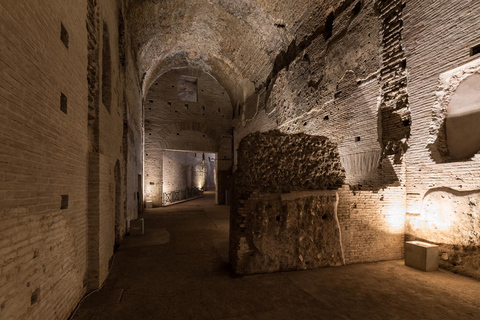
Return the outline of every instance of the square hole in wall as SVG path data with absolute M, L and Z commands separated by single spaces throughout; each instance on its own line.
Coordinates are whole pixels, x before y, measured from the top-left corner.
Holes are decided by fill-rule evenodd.
M 361 141 L 361 137 L 359 136 L 358 135 L 355 139 L 356 143 L 357 142 Z
M 479 54 L 480 54 L 480 45 L 475 45 L 477 46 L 472 47 L 470 51 L 471 56 L 473 56 Z
M 67 98 L 63 93 L 61 93 L 60 104 L 60 110 L 66 114 L 67 114 L 68 103 L 68 99 Z
M 61 208 L 60 208 L 61 210 L 69 208 L 68 207 L 69 196 L 67 195 L 61 195 Z
M 68 32 L 64 26 L 62 22 L 61 25 L 61 40 L 62 42 L 68 50 L 69 42 L 69 36 Z
M 198 81 L 197 78 L 186 76 L 180 75 L 178 79 L 178 99 L 182 101 L 186 101 L 197 102 L 198 100 L 198 90 L 197 85 Z

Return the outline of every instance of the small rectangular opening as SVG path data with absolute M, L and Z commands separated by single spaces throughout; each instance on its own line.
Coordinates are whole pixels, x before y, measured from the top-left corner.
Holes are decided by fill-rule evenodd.
M 68 49 L 69 41 L 69 35 L 66 29 L 63 24 L 62 22 L 61 25 L 61 40 L 67 49 Z
M 358 135 L 355 139 L 356 143 L 357 142 L 361 141 L 361 137 L 359 136 Z
M 178 79 L 178 99 L 182 101 L 198 102 L 198 82 L 197 78 L 186 76 L 180 75 Z
M 66 96 L 62 93 L 61 92 L 60 106 L 60 110 L 66 114 L 67 114 L 68 102 L 68 100 Z
M 69 196 L 67 195 L 61 195 L 61 208 L 60 208 L 61 210 L 66 209 L 68 208 L 68 204 Z
M 470 51 L 471 56 L 473 56 L 479 54 L 480 54 L 480 45 L 477 45 L 471 48 L 471 53 Z

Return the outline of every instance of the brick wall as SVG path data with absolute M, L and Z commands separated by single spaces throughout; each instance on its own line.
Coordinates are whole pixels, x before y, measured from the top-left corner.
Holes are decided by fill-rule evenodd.
M 441 257 L 441 264 L 457 272 L 480 277 L 478 262 L 479 248 L 478 225 L 479 215 L 469 203 L 476 203 L 480 190 L 480 158 L 477 153 L 472 159 L 453 160 L 439 153 L 437 140 L 441 133 L 440 129 L 445 118 L 442 108 L 448 107 L 448 103 L 443 104 L 442 97 L 449 98 L 451 89 L 456 90 L 455 78 L 460 79 L 466 75 L 462 66 L 477 60 L 478 56 L 470 56 L 470 48 L 480 43 L 480 26 L 477 19 L 480 14 L 480 3 L 473 1 L 442 1 L 433 3 L 421 1 L 407 1 L 404 19 L 405 23 L 404 40 L 407 61 L 409 98 L 412 120 L 412 129 L 407 158 L 407 235 L 409 239 L 418 238 L 441 244 L 441 253 L 447 253 Z M 451 82 L 445 74 L 457 68 L 457 73 Z M 432 199 L 438 199 L 441 204 L 441 208 L 431 207 Z M 463 216 L 472 218 L 464 220 Z M 473 235 L 471 241 L 467 240 Z
M 0 6 L 2 49 L 0 88 L 1 147 L 0 202 L 2 222 L 0 229 L 0 319 L 20 319 L 65 318 L 86 291 L 87 251 L 87 218 L 86 214 L 87 186 L 87 85 L 86 76 L 87 54 L 85 19 L 86 7 L 84 1 L 72 1 L 68 7 L 61 5 L 62 1 L 3 1 Z M 68 50 L 61 40 L 61 23 L 68 32 Z M 62 112 L 60 108 L 61 92 L 67 97 L 67 113 Z M 61 210 L 61 195 L 69 195 L 68 208 Z
M 402 105 L 397 106 L 396 101 L 404 101 L 406 85 L 402 36 L 403 29 L 396 19 L 402 16 L 402 1 L 383 2 L 379 1 L 350 1 L 332 9 L 331 18 L 319 24 L 318 32 L 305 37 L 303 50 L 294 50 L 298 43 L 291 44 L 293 49 L 283 55 L 284 66 L 272 74 L 272 81 L 252 94 L 257 98 L 248 97 L 241 109 L 240 116 L 235 119 L 235 151 L 244 137 L 252 132 L 276 129 L 288 134 L 302 133 L 323 136 L 338 145 L 339 157 L 346 174 L 345 185 L 338 189 L 338 216 L 345 264 L 401 258 L 403 253 L 405 206 L 405 164 L 402 147 L 408 138 L 408 126 L 404 126 L 403 118 L 408 119 L 408 106 Z M 389 108 L 392 114 L 399 113 L 400 117 L 387 115 L 382 111 Z M 238 214 L 232 210 L 232 220 Z M 326 28 L 331 22 L 331 32 Z
M 197 165 L 202 166 L 202 153 L 180 152 L 164 151 L 163 170 L 163 188 L 164 192 L 168 192 L 182 190 L 193 187 L 198 187 L 200 182 L 196 174 L 197 172 Z
M 126 166 L 132 169 L 133 174 L 141 173 L 141 115 L 139 86 L 130 86 L 125 95 L 128 101 L 128 126 L 130 130 L 130 148 L 127 153 L 131 160 L 126 164 L 123 147 L 124 111 L 124 75 L 119 58 L 118 20 L 120 12 L 116 1 L 101 1 L 101 7 L 93 0 L 88 2 L 94 15 L 88 18 L 86 1 L 70 1 L 67 7 L 63 1 L 5 1 L 0 4 L 2 51 L 0 85 L 0 101 L 1 135 L 0 203 L 2 220 L 0 235 L 0 319 L 63 319 L 67 317 L 84 294 L 101 283 L 106 277 L 115 239 L 115 188 L 121 188 L 121 197 L 138 189 L 138 177 L 131 177 L 135 182 L 115 184 L 115 165 L 118 160 L 121 165 L 120 176 L 124 179 Z M 112 84 L 110 114 L 101 104 L 100 83 L 90 82 L 86 79 L 101 79 L 101 56 L 89 55 L 89 34 L 86 27 L 86 20 L 99 22 L 91 32 L 96 36 L 90 46 L 96 44 L 101 53 L 103 22 L 108 26 L 110 37 Z M 134 207 L 137 201 L 130 197 L 117 210 L 124 220 L 135 217 Z M 129 77 L 136 73 L 131 54 L 127 54 Z M 68 195 L 68 207 L 62 208 L 62 195 Z M 93 63 L 95 74 L 87 74 L 89 62 Z M 95 213 L 96 223 L 90 218 L 89 211 Z M 130 208 L 127 216 L 124 207 Z
M 221 180 L 218 186 L 217 202 L 223 204 L 231 168 L 231 142 L 232 138 L 231 127 L 232 108 L 228 94 L 222 86 L 210 75 L 197 69 L 190 68 L 172 69 L 153 82 L 148 92 L 144 103 L 145 111 L 145 179 L 146 199 L 153 201 L 153 205 L 161 205 L 162 185 L 166 185 L 162 179 L 162 168 L 167 169 L 163 159 L 163 150 L 178 150 L 216 153 L 218 169 L 217 179 Z M 179 76 L 187 76 L 197 79 L 197 101 L 184 101 L 179 98 Z

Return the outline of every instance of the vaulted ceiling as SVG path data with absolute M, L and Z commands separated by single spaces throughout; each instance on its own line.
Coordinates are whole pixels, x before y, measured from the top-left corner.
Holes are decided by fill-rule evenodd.
M 132 0 L 129 4 L 129 20 L 133 46 L 138 61 L 139 75 L 143 80 L 143 89 L 145 94 L 153 81 L 160 75 L 175 67 L 197 67 L 213 75 L 227 91 L 233 101 L 237 101 L 265 82 L 272 72 L 276 58 L 282 51 L 286 51 L 290 44 L 297 44 L 313 33 L 325 20 L 327 15 L 343 4 L 353 2 L 349 0 L 339 1 L 327 0 L 323 1 L 313 0 Z

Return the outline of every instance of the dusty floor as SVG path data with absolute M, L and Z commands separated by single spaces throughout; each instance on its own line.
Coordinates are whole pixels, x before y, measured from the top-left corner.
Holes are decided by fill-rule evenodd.
M 394 261 L 294 272 L 247 276 L 240 278 L 231 278 L 227 263 L 229 215 L 227 206 L 213 206 L 213 198 L 210 193 L 204 198 L 165 208 L 150 209 L 144 215 L 146 232 L 145 236 L 129 237 L 125 239 L 116 255 L 111 274 L 102 290 L 89 296 L 78 310 L 74 319 L 256 319 L 260 320 L 303 319 L 480 319 L 480 282 L 444 271 L 426 273 L 404 266 L 402 261 Z

